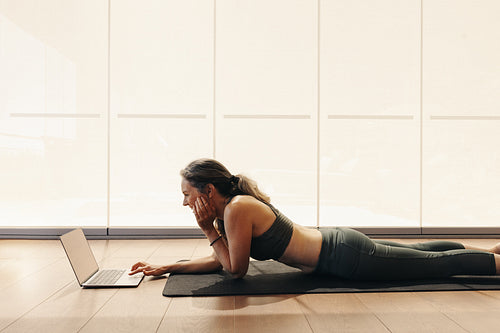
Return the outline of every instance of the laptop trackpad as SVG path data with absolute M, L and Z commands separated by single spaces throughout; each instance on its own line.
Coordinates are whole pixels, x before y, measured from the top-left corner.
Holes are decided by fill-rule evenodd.
M 134 285 L 138 284 L 143 278 L 145 276 L 141 273 L 142 274 L 137 274 L 130 276 L 128 275 L 129 271 L 128 271 L 120 277 L 115 284 L 115 285 L 119 286 Z

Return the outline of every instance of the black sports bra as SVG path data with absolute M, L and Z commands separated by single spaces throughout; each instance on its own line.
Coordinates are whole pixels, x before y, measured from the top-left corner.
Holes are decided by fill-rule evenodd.
M 293 231 L 293 222 L 270 204 L 266 203 L 264 204 L 268 205 L 276 216 L 276 218 L 271 227 L 260 236 L 252 238 L 250 253 L 251 257 L 258 260 L 278 259 L 282 256 L 288 245 L 291 239 Z M 218 220 L 219 230 L 220 228 L 224 232 L 223 220 Z
M 293 222 L 271 205 L 271 204 L 267 204 L 273 211 L 276 216 L 275 220 L 271 227 L 260 236 L 252 238 L 250 254 L 252 258 L 259 260 L 275 259 L 276 260 L 282 256 L 291 240 L 293 229 Z

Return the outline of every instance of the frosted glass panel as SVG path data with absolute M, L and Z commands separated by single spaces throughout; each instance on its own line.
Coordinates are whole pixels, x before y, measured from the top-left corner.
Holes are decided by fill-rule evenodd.
M 0 226 L 106 226 L 106 190 L 106 140 L 107 36 L 101 32 L 107 30 L 107 3 L 100 1 L 36 1 L 0 1 L 0 166 Z
M 423 137 L 423 227 L 498 227 L 500 212 L 498 205 L 500 201 L 500 154 L 498 149 L 500 116 L 500 68 L 498 60 L 500 56 L 500 23 L 498 16 L 500 5 L 498 1 L 489 0 L 480 2 L 439 0 L 427 3 L 424 7 L 424 32 L 423 103 L 424 116 Z
M 419 227 L 420 217 L 419 197 L 420 185 L 420 130 L 420 1 L 385 0 L 381 1 L 325 1 L 321 2 L 320 39 L 320 111 L 320 226 L 350 226 L 367 227 L 376 226 Z
M 76 120 L 42 119 L 32 120 L 16 119 L 9 123 L 21 126 L 25 123 L 45 131 L 60 134 L 52 136 L 3 135 L 0 145 L 2 154 L 0 158 L 2 166 L 0 199 L 0 220 L 3 226 L 106 226 L 107 205 L 106 200 L 106 160 L 104 131 L 106 130 L 102 119 Z M 66 132 L 73 133 L 74 137 L 62 135 Z
M 317 65 L 317 2 L 273 0 L 269 1 L 217 1 L 216 26 L 217 37 L 216 42 L 216 156 L 235 173 L 246 173 L 257 180 L 262 189 L 270 195 L 273 203 L 294 221 L 305 225 L 316 226 L 317 168 Z
M 488 0 L 477 2 L 473 2 L 465 0 L 439 0 L 426 2 L 424 9 L 423 34 L 424 46 L 423 89 L 425 118 L 440 116 L 493 116 L 500 117 L 500 67 L 499 63 L 500 55 L 500 22 L 498 14 L 500 10 L 500 2 L 495 0 Z
M 219 122 L 217 136 L 217 158 L 229 168 L 234 174 L 243 173 L 257 181 L 261 189 L 270 196 L 273 204 L 295 222 L 309 226 L 316 226 L 317 221 L 316 206 L 316 149 L 315 122 L 311 120 L 302 120 L 290 119 L 286 120 L 240 119 L 227 119 Z
M 113 116 L 124 114 L 160 114 L 205 115 L 213 112 L 213 2 L 201 0 L 171 1 L 159 0 L 148 0 L 144 1 L 126 0 L 111 3 L 111 111 Z
M 219 115 L 308 115 L 312 112 L 316 112 L 317 86 L 317 1 L 270 0 L 244 1 L 223 0 L 217 1 L 216 26 L 216 107 Z
M 423 227 L 445 226 L 462 227 L 487 226 L 498 227 L 500 219 L 500 153 L 498 149 L 499 121 L 441 121 L 435 120 L 425 124 L 423 191 Z
M 420 92 L 420 0 L 402 1 L 398 0 L 356 1 L 321 1 L 320 24 L 320 82 L 321 92 L 320 97 L 322 114 L 349 115 L 419 115 Z
M 196 222 L 189 208 L 183 207 L 179 171 L 193 159 L 213 156 L 213 2 L 200 0 L 178 1 L 121 1 L 111 3 L 111 141 L 110 226 L 121 226 L 157 227 L 176 226 L 196 226 Z
M 376 226 L 419 227 L 419 125 L 416 121 L 392 120 L 332 120 L 321 128 L 328 134 L 328 140 L 322 140 L 320 191 L 320 226 L 357 226 L 361 227 Z
M 181 178 L 178 172 L 192 160 L 201 157 L 209 157 L 212 150 L 212 141 L 205 138 L 212 136 L 210 124 L 206 119 L 193 120 L 179 119 L 118 119 L 113 121 L 113 138 L 111 142 L 111 179 L 110 226 L 137 226 L 141 227 L 154 226 L 158 227 L 175 226 L 196 226 L 196 222 L 190 208 L 182 206 Z

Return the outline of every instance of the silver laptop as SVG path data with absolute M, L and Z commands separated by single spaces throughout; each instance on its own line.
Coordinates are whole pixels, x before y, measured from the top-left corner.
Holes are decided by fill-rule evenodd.
M 144 276 L 143 274 L 138 274 L 131 276 L 127 274 L 131 271 L 124 269 L 120 270 L 112 269 L 100 270 L 90 247 L 82 229 L 76 229 L 61 236 L 60 239 L 78 281 L 81 287 L 88 288 L 119 287 L 137 287 L 142 280 Z

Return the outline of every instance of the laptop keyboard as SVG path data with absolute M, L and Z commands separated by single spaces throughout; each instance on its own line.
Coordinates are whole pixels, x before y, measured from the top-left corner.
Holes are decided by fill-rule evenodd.
M 88 282 L 92 284 L 107 285 L 111 285 L 115 283 L 123 274 L 126 270 L 103 270 L 99 272 Z

